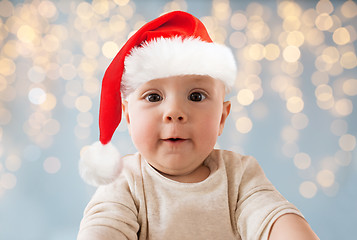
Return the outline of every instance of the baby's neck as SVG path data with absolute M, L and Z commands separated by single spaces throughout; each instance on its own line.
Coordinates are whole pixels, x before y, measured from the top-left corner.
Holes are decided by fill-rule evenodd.
M 183 175 L 171 175 L 161 172 L 159 173 L 161 174 L 167 178 L 168 178 L 175 181 L 185 183 L 197 183 L 205 180 L 210 174 L 210 169 L 206 166 L 202 164 L 201 166 L 200 166 L 190 173 Z

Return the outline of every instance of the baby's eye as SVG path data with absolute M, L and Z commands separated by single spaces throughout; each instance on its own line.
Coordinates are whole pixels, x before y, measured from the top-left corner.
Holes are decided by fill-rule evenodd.
M 151 102 L 157 102 L 162 100 L 162 98 L 159 94 L 153 93 L 148 95 L 144 98 L 148 101 Z
M 194 92 L 190 94 L 188 98 L 190 99 L 188 100 L 199 102 L 197 101 L 201 101 L 205 99 L 206 97 L 205 95 L 199 92 Z

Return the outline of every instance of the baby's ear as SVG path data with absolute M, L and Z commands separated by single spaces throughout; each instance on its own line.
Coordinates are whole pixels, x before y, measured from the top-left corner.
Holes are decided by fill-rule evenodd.
M 231 102 L 229 101 L 227 101 L 223 103 L 223 106 L 221 119 L 219 133 L 219 137 L 222 134 L 226 120 L 230 112 L 231 106 Z
M 128 101 L 123 99 L 122 102 L 122 111 L 123 117 L 124 117 L 128 127 L 129 133 L 130 135 L 130 120 L 128 108 Z

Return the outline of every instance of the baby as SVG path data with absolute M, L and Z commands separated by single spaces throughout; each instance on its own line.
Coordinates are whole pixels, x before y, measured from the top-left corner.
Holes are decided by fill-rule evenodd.
M 110 64 L 103 78 L 99 123 L 100 127 L 100 141 L 90 146 L 82 156 L 80 163 L 81 176 L 90 184 L 99 186 L 85 210 L 77 240 L 144 239 L 248 239 L 318 239 L 298 210 L 290 203 L 282 197 L 265 176 L 255 158 L 223 150 L 214 149 L 218 137 L 222 132 L 232 104 L 225 100 L 225 95 L 233 86 L 236 74 L 236 65 L 231 51 L 226 47 L 212 42 L 203 24 L 196 18 L 188 13 L 176 11 L 164 15 L 146 24 L 131 37 Z M 130 134 L 138 153 L 126 156 L 119 160 L 119 155 L 110 142 L 113 134 L 121 119 L 121 107 Z

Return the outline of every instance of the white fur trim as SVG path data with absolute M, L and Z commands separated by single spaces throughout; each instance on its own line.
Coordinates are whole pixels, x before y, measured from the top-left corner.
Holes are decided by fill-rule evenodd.
M 237 69 L 235 61 L 231 50 L 227 47 L 221 44 L 205 42 L 197 38 L 188 38 L 183 40 L 181 37 L 175 37 L 173 38 L 158 38 L 146 43 L 142 46 L 133 48 L 130 54 L 125 59 L 125 70 L 122 79 L 122 92 L 125 97 L 142 84 L 146 82 L 154 79 L 180 75 L 208 75 L 219 80 L 223 81 L 226 87 L 228 93 L 235 82 Z
M 95 186 L 103 185 L 111 183 L 118 175 L 121 171 L 122 166 L 121 165 L 120 157 L 119 153 L 115 147 L 110 143 L 104 145 L 98 141 L 86 148 L 81 157 L 79 164 L 79 168 L 80 174 L 84 181 L 89 184 Z

